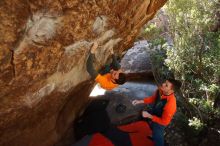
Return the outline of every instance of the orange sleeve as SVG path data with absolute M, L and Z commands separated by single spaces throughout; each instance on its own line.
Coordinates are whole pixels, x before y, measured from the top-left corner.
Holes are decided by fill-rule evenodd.
M 99 73 L 95 79 L 96 82 L 102 84 L 103 84 L 104 81 L 105 83 L 105 77 L 100 74 Z
M 105 75 L 103 76 L 100 74 L 98 74 L 98 75 L 95 79 L 96 82 L 99 83 L 102 88 L 107 90 L 111 90 L 117 87 L 119 85 L 117 84 L 111 83 L 113 82 L 108 79 L 109 75 Z
M 154 102 L 156 98 L 156 94 L 157 90 L 153 95 L 148 97 L 144 98 L 144 102 L 145 104 L 149 104 Z
M 157 123 L 161 125 L 167 126 L 170 122 L 172 118 L 176 111 L 176 101 L 175 97 L 173 98 L 171 98 L 166 104 L 164 108 L 164 110 L 161 117 L 158 117 L 153 115 L 152 120 L 152 121 Z
M 100 82 L 102 82 L 103 78 L 99 73 L 95 79 L 95 81 L 99 83 Z

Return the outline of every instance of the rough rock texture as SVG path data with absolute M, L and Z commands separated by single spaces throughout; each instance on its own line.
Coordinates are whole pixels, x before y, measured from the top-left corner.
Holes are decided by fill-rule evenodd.
M 127 73 L 139 73 L 148 72 L 152 72 L 151 68 L 150 55 L 150 50 L 148 46 L 149 46 L 148 42 L 144 40 L 144 41 L 135 42 L 133 47 L 127 51 L 127 52 L 121 61 L 121 66 L 125 71 Z
M 112 123 L 115 124 L 124 124 L 129 123 L 140 118 L 140 114 L 143 109 L 145 105 L 142 104 L 134 106 L 132 103 L 133 100 L 138 99 L 142 99 L 146 97 L 150 96 L 154 93 L 157 88 L 157 87 L 154 82 L 146 78 L 143 78 L 142 81 L 136 81 L 128 82 L 111 91 L 107 91 L 103 97 L 110 100 L 109 104 L 107 108 L 108 113 Z M 124 112 L 119 112 L 118 113 L 117 108 L 121 105 L 125 106 L 125 108 Z
M 3 146 L 51 146 L 59 140 L 71 124 L 79 112 L 85 104 L 90 91 L 93 86 L 93 82 L 89 82 L 89 76 L 86 71 L 85 66 L 85 62 L 88 56 L 88 52 L 92 42 L 96 39 L 100 44 L 96 55 L 98 67 L 106 62 L 109 57 L 109 48 L 114 47 L 115 52 L 121 55 L 131 45 L 141 26 L 153 17 L 158 9 L 164 5 L 167 0 L 66 0 L 1 0 L 0 3 L 0 145 Z

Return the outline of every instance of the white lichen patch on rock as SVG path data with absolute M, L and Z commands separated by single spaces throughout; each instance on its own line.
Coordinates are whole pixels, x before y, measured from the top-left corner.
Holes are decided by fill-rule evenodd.
M 59 17 L 58 17 L 47 15 L 41 13 L 38 13 L 34 14 L 32 19 L 29 19 L 28 23 L 27 24 L 27 37 L 32 41 L 35 43 L 44 44 L 49 40 L 53 38 L 55 36 L 57 29 L 57 27 L 59 23 Z
M 96 40 L 100 43 L 103 43 L 111 38 L 115 35 L 115 33 L 113 29 L 109 30 L 108 30 L 104 32 L 101 36 L 102 37 L 100 37 Z
M 40 45 L 47 45 L 48 42 L 53 39 L 53 38 L 56 34 L 60 25 L 61 25 L 60 20 L 61 19 L 57 16 L 48 15 L 41 13 L 35 13 L 27 22 L 25 32 L 22 39 L 17 46 L 17 48 L 14 48 L 15 52 L 16 55 L 20 54 L 24 49 L 28 49 L 26 47 L 31 44 Z
M 77 42 L 68 46 L 65 48 L 65 52 L 63 58 L 59 63 L 57 68 L 57 72 L 56 72 L 48 78 L 47 82 L 49 83 L 53 83 L 56 85 L 58 93 L 59 92 L 66 92 L 71 88 L 73 88 L 80 83 L 84 81 L 89 79 L 89 76 L 85 68 L 85 64 L 87 59 L 88 54 L 91 43 L 87 41 L 83 40 L 78 42 Z
M 77 54 L 75 53 L 79 51 L 76 51 L 81 48 L 88 48 L 89 50 L 89 47 L 93 44 L 87 41 L 80 41 L 78 42 L 77 42 L 71 45 L 66 47 L 65 50 L 65 54 L 72 55 Z
M 95 34 L 99 34 L 103 32 L 104 32 L 107 26 L 107 17 L 105 16 L 98 16 L 100 17 L 96 17 L 96 19 L 93 25 L 93 32 L 97 33 Z
M 28 107 L 32 107 L 41 101 L 43 98 L 44 97 L 48 95 L 53 92 L 53 91 L 55 88 L 55 84 L 51 83 L 53 84 L 47 84 L 37 91 L 33 93 L 27 93 L 25 99 L 24 97 L 24 101 Z
M 107 61 L 107 60 L 109 57 L 111 53 L 110 52 L 111 50 L 115 48 L 116 49 L 118 48 L 116 48 L 118 44 L 122 39 L 121 38 L 117 38 L 115 39 L 111 39 L 104 44 L 98 52 L 97 50 L 96 57 L 98 61 L 99 62 L 103 62 L 100 64 L 104 65 Z M 98 56 L 103 56 L 101 57 Z
M 66 92 L 71 88 L 73 88 L 80 83 L 86 80 L 88 80 L 89 76 L 88 75 L 83 67 L 74 67 L 73 69 L 66 73 L 57 72 L 52 75 L 52 76 L 47 79 L 48 83 L 54 83 L 57 88 L 57 91 L 60 92 Z

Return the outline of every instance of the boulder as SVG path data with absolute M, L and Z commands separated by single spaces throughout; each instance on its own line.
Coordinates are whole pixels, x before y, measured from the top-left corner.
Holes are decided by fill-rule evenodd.
M 113 47 L 116 54 L 121 55 L 131 46 L 142 25 L 146 24 L 166 2 L 168 0 L 144 0 L 140 1 L 132 0 L 1 0 L 0 3 L 0 146 L 50 146 L 59 141 L 88 101 L 88 96 L 95 82 L 91 80 L 86 70 L 85 65 L 91 45 L 95 41 L 99 41 L 99 46 L 96 55 L 97 67 L 99 67 L 107 62 L 110 56 L 109 50 Z

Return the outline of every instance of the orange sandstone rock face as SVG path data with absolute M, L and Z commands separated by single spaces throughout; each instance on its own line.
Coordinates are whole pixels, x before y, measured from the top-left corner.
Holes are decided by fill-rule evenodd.
M 88 99 L 93 83 L 89 82 L 89 76 L 86 71 L 85 65 L 90 47 L 93 41 L 99 41 L 99 47 L 96 54 L 98 67 L 106 63 L 110 55 L 109 50 L 113 47 L 116 53 L 120 56 L 132 43 L 142 25 L 152 19 L 158 9 L 164 5 L 167 0 L 1 0 L 0 3 L 0 145 L 13 146 L 15 145 L 20 146 L 28 145 L 37 146 L 50 146 L 57 142 L 71 124 Z

